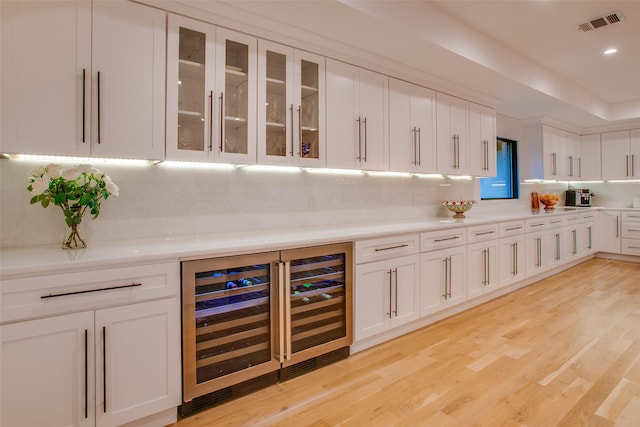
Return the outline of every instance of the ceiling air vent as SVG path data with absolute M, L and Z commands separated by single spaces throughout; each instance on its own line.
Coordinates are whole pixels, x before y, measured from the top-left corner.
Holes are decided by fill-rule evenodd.
M 578 24 L 577 29 L 582 32 L 586 32 L 619 22 L 624 19 L 623 15 L 618 11 L 606 15 L 594 18 L 586 22 Z

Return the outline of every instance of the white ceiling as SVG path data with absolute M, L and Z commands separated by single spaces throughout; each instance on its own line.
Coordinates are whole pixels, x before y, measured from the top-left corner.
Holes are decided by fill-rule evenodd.
M 544 117 L 584 130 L 640 122 L 640 0 L 595 0 L 439 0 L 435 1 L 403 0 L 232 0 L 225 1 L 181 0 L 199 9 L 233 18 L 306 43 L 329 52 L 337 52 L 374 64 L 381 56 L 384 71 L 396 70 L 405 78 L 418 77 L 435 88 L 477 100 L 489 100 L 501 114 L 520 119 Z M 625 18 L 621 22 L 584 33 L 577 30 L 577 24 L 614 11 L 620 11 Z M 618 54 L 605 57 L 603 50 L 616 46 Z

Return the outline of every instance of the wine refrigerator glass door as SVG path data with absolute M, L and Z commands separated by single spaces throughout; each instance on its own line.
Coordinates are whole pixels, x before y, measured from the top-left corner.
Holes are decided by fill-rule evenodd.
M 278 370 L 280 366 L 277 356 L 277 293 L 277 266 L 278 252 L 271 253 L 183 262 L 182 267 L 183 316 L 183 400 L 187 402 L 199 396 Z

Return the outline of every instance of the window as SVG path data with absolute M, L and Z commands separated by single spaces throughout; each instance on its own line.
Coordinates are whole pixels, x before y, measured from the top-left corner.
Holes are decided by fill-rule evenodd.
M 515 141 L 502 138 L 497 138 L 497 173 L 495 177 L 487 178 L 481 178 L 480 183 L 480 194 L 482 200 L 499 199 L 517 199 L 519 196 L 518 176 L 517 153 L 517 142 Z

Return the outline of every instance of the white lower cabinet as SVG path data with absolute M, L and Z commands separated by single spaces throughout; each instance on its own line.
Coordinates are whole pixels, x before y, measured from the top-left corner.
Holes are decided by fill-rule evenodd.
M 355 299 L 356 303 L 355 318 L 355 341 L 372 336 L 416 319 L 419 317 L 419 256 L 415 254 L 366 264 L 357 265 L 356 272 Z
M 155 265 L 86 271 L 41 277 L 12 279 L 0 282 L 0 301 L 3 309 L 0 313 L 0 425 L 8 427 L 65 426 L 165 425 L 176 420 L 176 408 L 180 403 L 180 324 L 179 271 L 177 262 Z
M 621 253 L 621 211 L 599 211 L 597 214 L 597 222 L 598 250 L 602 252 L 615 253 Z
M 524 235 L 517 235 L 499 239 L 499 248 L 498 252 L 500 260 L 498 264 L 498 279 L 500 287 L 509 285 L 525 278 L 525 242 Z
M 420 263 L 420 315 L 425 316 L 463 302 L 467 299 L 466 276 L 466 250 L 465 245 L 421 254 Z
M 498 269 L 499 258 L 498 255 L 499 242 L 496 238 L 488 241 L 470 244 L 467 247 L 467 294 L 468 298 L 473 298 L 495 289 L 499 286 Z
M 535 275 L 547 269 L 551 262 L 551 253 L 548 249 L 550 237 L 549 233 L 545 232 L 537 232 L 535 233 L 528 233 L 525 237 L 525 273 L 527 277 Z
M 622 225 L 621 234 L 622 238 L 621 243 L 621 253 L 627 255 L 640 255 L 640 213 L 632 212 L 624 212 L 622 215 Z
M 89 311 L 15 323 L 1 326 L 2 354 L 2 426 L 117 426 L 143 418 L 179 404 L 179 329 L 180 323 L 178 298 L 174 298 L 94 311 Z

